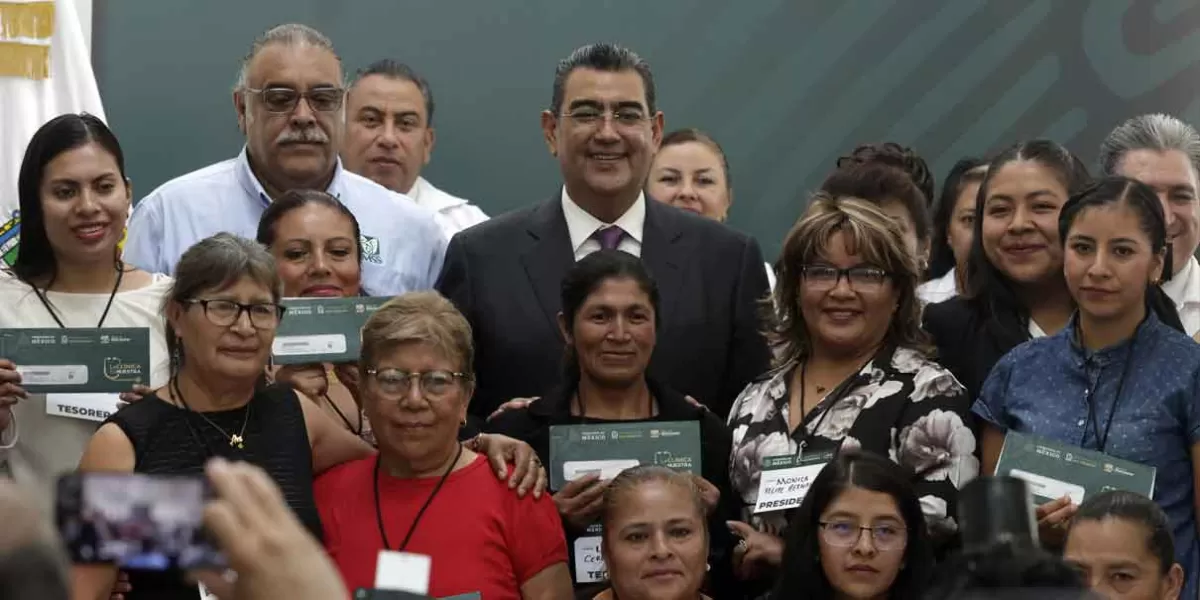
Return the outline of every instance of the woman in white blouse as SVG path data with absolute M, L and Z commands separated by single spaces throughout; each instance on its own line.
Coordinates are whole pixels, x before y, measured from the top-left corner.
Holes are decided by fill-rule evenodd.
M 120 245 L 131 204 L 131 188 L 125 174 L 123 153 L 116 138 L 100 119 L 86 114 L 66 114 L 49 121 L 36 132 L 28 146 L 19 172 L 18 191 L 22 226 L 14 264 L 0 278 L 0 328 L 149 328 L 151 364 L 143 384 L 160 385 L 166 383 L 167 361 L 163 320 L 158 311 L 171 279 L 135 269 L 120 260 Z M 61 472 L 74 470 L 96 426 L 117 408 L 117 395 L 77 394 L 33 395 L 21 387 L 20 364 L 0 356 L 0 464 L 19 482 L 28 483 L 45 494 L 46 506 L 51 506 L 53 478 Z

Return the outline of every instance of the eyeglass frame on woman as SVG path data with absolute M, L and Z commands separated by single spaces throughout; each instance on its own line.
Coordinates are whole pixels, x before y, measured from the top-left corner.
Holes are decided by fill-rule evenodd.
M 291 114 L 303 99 L 314 112 L 330 113 L 339 110 L 344 104 L 346 93 L 344 88 L 333 86 L 325 86 L 313 88 L 303 92 L 284 86 L 275 86 L 261 89 L 249 88 L 243 88 L 244 91 L 258 96 L 264 107 L 269 112 L 275 114 Z M 296 96 L 289 101 L 287 108 L 274 109 L 270 107 L 271 103 L 267 100 L 265 95 L 270 92 L 287 92 Z M 331 108 L 320 108 L 314 104 L 312 98 L 315 93 L 332 92 L 336 93 L 336 102 Z
M 365 373 L 371 377 L 384 393 L 390 396 L 404 396 L 410 394 L 413 388 L 413 382 L 416 381 L 417 387 L 423 397 L 441 398 L 448 394 L 450 389 L 439 392 L 431 392 L 426 389 L 425 376 L 438 375 L 443 375 L 450 378 L 449 384 L 461 381 L 472 381 L 472 376 L 466 373 L 444 370 L 434 370 L 415 372 L 409 372 L 399 369 L 372 369 L 365 369 Z M 400 376 L 402 380 L 407 382 L 403 390 L 395 391 L 386 390 L 379 377 L 382 374 L 391 372 Z
M 820 521 L 818 524 L 821 530 L 821 539 L 831 546 L 842 548 L 852 548 L 860 542 L 864 531 L 869 531 L 872 545 L 879 551 L 887 552 L 905 548 L 907 543 L 907 530 L 904 526 L 888 525 L 879 525 L 865 526 L 844 521 Z M 831 539 L 830 526 L 850 526 L 856 530 L 852 538 L 840 539 Z M 881 542 L 877 529 L 898 529 L 896 537 L 890 542 Z
M 243 313 L 247 314 L 251 327 L 261 331 L 276 330 L 286 311 L 286 307 L 276 303 L 254 303 L 246 304 L 226 299 L 197 299 L 180 300 L 180 303 L 188 306 L 201 305 L 204 315 L 211 324 L 221 327 L 230 327 L 239 321 Z M 223 303 L 238 309 L 232 318 L 225 322 L 218 321 L 212 314 L 209 306 L 214 303 Z M 269 307 L 273 308 L 274 321 L 266 327 L 256 323 L 253 310 L 258 307 Z
M 837 287 L 844 276 L 851 289 L 858 291 L 873 291 L 878 289 L 892 277 L 892 273 L 884 269 L 867 265 L 863 265 L 847 268 L 839 268 L 828 265 L 803 265 L 800 270 L 803 279 L 816 289 L 832 289 Z M 833 273 L 835 278 L 831 281 L 816 281 L 810 273 L 816 269 L 823 269 Z M 872 281 L 864 282 L 855 280 L 855 273 L 860 275 L 866 273 L 874 274 L 879 277 L 878 281 Z

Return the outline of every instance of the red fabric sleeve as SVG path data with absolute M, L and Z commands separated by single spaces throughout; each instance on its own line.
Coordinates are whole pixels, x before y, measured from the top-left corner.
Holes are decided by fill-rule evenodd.
M 543 494 L 542 498 L 535 500 L 531 494 L 519 499 L 513 492 L 509 491 L 508 514 L 505 523 L 505 534 L 515 576 L 521 586 L 540 572 L 557 563 L 567 563 L 568 557 L 565 535 L 556 506 L 548 493 Z
M 315 479 L 313 483 L 314 500 L 323 529 L 323 543 L 326 550 L 331 552 L 337 548 L 337 538 L 336 534 L 340 529 L 337 525 L 337 504 L 339 497 L 336 493 L 342 469 L 336 468 L 328 471 Z

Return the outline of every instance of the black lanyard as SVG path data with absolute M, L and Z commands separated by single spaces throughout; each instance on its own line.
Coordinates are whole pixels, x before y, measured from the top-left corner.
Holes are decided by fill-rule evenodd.
M 1134 339 L 1130 343 L 1124 363 L 1111 409 L 1102 436 L 1099 425 L 1099 420 L 1094 396 L 1097 388 L 1099 389 L 1103 368 L 1097 378 L 1095 385 L 1090 386 L 1085 399 L 1088 410 L 1088 420 L 1093 431 L 1099 451 L 1103 453 L 1120 403 L 1123 389 L 1129 369 L 1134 357 Z
M 425 512 L 441 489 L 461 457 L 464 447 L 460 444 L 454 460 L 453 460 L 441 477 L 428 498 L 419 510 L 413 522 L 399 547 L 395 548 L 398 551 L 403 552 L 411 540 Z M 375 505 L 378 528 L 385 549 L 392 550 L 389 542 L 383 520 L 379 487 L 380 458 L 377 453 L 374 468 L 373 482 Z
M 105 307 L 96 328 L 102 328 L 122 281 L 124 270 L 122 265 L 118 264 L 116 281 L 113 287 Z M 59 327 L 65 329 L 67 328 L 45 296 L 43 292 L 34 285 L 30 284 L 30 287 Z
M 814 432 L 818 430 L 826 418 L 846 396 L 845 389 L 859 378 L 863 370 L 875 357 L 871 358 L 832 390 L 826 397 L 833 396 L 833 399 L 813 424 L 812 428 Z M 810 434 L 809 429 L 805 424 L 805 417 L 802 413 L 801 419 L 796 430 L 791 436 L 794 440 L 799 435 L 796 459 L 799 460 L 815 433 Z M 801 369 L 800 376 L 800 410 L 803 414 L 806 392 L 806 384 L 807 361 L 797 367 Z M 814 411 L 820 406 L 820 402 L 814 407 Z

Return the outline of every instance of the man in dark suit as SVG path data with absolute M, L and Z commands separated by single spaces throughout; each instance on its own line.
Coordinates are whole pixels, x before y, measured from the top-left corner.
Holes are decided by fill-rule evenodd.
M 556 70 L 551 107 L 541 117 L 546 144 L 559 161 L 565 186 L 544 203 L 506 214 L 461 232 L 451 240 L 437 289 L 455 303 L 473 327 L 477 386 L 470 413 L 483 419 L 507 399 L 542 395 L 558 384 L 565 344 L 557 325 L 561 281 L 573 262 L 600 248 L 615 248 L 643 257 L 661 292 L 661 323 L 649 373 L 661 382 L 704 403 L 722 419 L 744 386 L 767 369 L 769 353 L 757 326 L 758 301 L 769 293 L 760 249 L 753 239 L 707 219 L 647 199 L 641 189 L 663 131 L 663 115 L 655 109 L 654 83 L 648 64 L 630 50 L 607 44 L 593 44 L 574 51 Z

